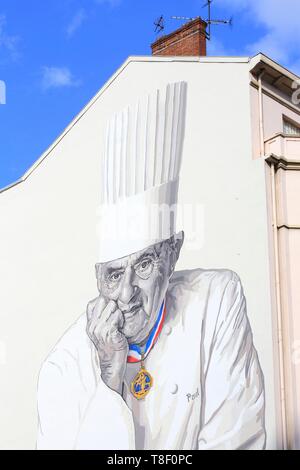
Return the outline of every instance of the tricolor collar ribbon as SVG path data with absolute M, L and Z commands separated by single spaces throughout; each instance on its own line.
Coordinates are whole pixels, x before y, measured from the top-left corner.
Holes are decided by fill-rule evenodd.
M 150 352 L 158 337 L 161 331 L 166 313 L 165 299 L 162 304 L 155 324 L 150 334 L 145 347 L 144 354 L 144 360 Z M 141 347 L 137 345 L 131 344 L 129 346 L 129 350 L 127 358 L 127 362 L 132 363 L 140 362 L 142 358 L 143 351 Z

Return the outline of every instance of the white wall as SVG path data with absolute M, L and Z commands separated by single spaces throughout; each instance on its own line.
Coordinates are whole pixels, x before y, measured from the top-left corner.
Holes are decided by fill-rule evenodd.
M 188 82 L 187 124 L 180 192 L 180 203 L 200 203 L 204 210 L 204 244 L 197 250 L 184 249 L 178 268 L 206 267 L 211 268 L 226 267 L 237 271 L 243 282 L 247 298 L 249 315 L 266 382 L 268 447 L 275 448 L 275 396 L 273 372 L 271 312 L 264 164 L 261 160 L 252 161 L 251 146 L 249 67 L 248 61 L 226 62 L 179 59 L 140 58 L 131 61 L 100 95 L 94 103 L 68 131 L 26 181 L 0 195 L 0 339 L 3 351 L 6 346 L 6 358 L 0 355 L 0 448 L 33 448 L 35 443 L 36 417 L 36 382 L 40 364 L 61 334 L 84 310 L 87 302 L 97 294 L 93 268 L 96 261 L 96 210 L 99 199 L 100 155 L 103 148 L 104 124 L 111 113 L 136 100 L 137 96 L 173 81 L 184 80 Z

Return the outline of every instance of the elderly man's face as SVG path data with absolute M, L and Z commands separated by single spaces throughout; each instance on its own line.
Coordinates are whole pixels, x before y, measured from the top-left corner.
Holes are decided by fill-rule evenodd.
M 147 337 L 155 323 L 159 309 L 165 296 L 169 281 L 175 267 L 183 240 L 183 232 L 170 239 L 129 256 L 110 262 L 96 265 L 99 294 L 108 300 L 114 300 L 123 314 L 125 322 L 123 326 L 120 330 L 126 337 L 130 344 L 136 343 L 137 344 L 142 343 Z

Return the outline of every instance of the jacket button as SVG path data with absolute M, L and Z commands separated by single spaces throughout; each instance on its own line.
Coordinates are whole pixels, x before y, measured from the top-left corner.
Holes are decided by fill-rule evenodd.
M 164 333 L 167 335 L 170 335 L 171 331 L 172 331 L 172 329 L 169 325 L 165 325 L 164 329 Z
M 171 385 L 170 390 L 171 394 L 176 394 L 178 390 L 178 385 L 176 384 L 172 384 L 172 387 Z

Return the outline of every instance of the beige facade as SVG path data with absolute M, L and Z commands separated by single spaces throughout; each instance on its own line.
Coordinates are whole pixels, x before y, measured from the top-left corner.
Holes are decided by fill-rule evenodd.
M 253 153 L 254 158 L 264 158 L 266 162 L 266 180 L 268 191 L 269 221 L 270 233 L 271 261 L 273 277 L 272 287 L 274 300 L 273 317 L 277 317 L 274 344 L 277 346 L 281 411 L 281 426 L 284 448 L 300 449 L 300 321 L 299 316 L 300 244 L 300 117 L 299 94 L 300 83 L 296 76 L 263 56 L 258 56 L 251 71 L 251 89 L 254 142 Z
M 94 273 L 97 251 L 96 217 L 100 192 L 100 154 L 104 146 L 105 124 L 111 114 L 136 101 L 136 97 L 168 83 L 183 80 L 188 84 L 187 120 L 179 203 L 198 207 L 197 227 L 193 227 L 201 237 L 200 245 L 186 244 L 177 268 L 230 268 L 240 275 L 245 289 L 249 318 L 265 379 L 267 448 L 300 447 L 297 425 L 300 421 L 297 392 L 300 388 L 300 361 L 295 348 L 299 348 L 300 326 L 297 318 L 300 242 L 300 215 L 297 203 L 300 184 L 298 138 L 283 135 L 282 115 L 294 122 L 300 122 L 300 108 L 291 103 L 291 84 L 295 76 L 260 54 L 256 58 L 170 57 L 131 57 L 124 64 L 21 180 L 0 193 L 0 346 L 0 423 L 0 448 L 34 448 L 37 422 L 36 389 L 40 365 L 59 337 L 85 309 L 87 302 L 97 295 Z M 259 78 L 262 67 L 270 72 Z M 187 240 L 192 239 L 191 226 L 187 231 Z

